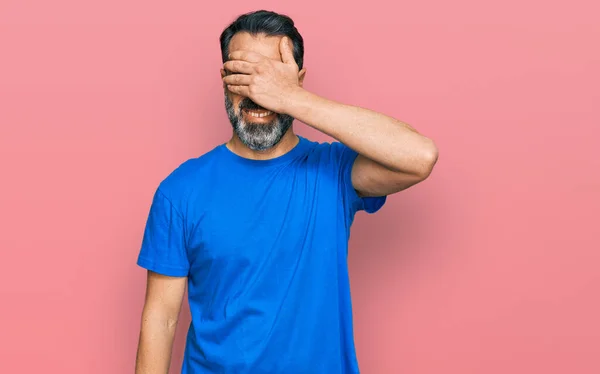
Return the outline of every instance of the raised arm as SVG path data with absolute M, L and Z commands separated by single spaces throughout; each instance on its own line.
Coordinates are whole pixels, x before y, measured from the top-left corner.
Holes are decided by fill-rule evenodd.
M 224 63 L 224 70 L 235 73 L 222 77 L 230 91 L 247 97 L 267 109 L 286 114 L 336 139 L 358 153 L 352 172 L 352 184 L 361 196 L 377 196 L 388 195 L 405 189 L 426 179 L 430 174 L 438 158 L 438 149 L 432 140 L 426 137 L 407 124 L 389 116 L 364 108 L 343 104 L 319 96 L 302 88 L 305 69 L 299 71 L 293 56 L 291 43 L 285 37 L 280 40 L 281 63 L 249 51 L 235 51 L 229 54 L 230 60 Z
M 392 194 L 410 187 L 424 180 L 430 175 L 438 157 L 438 149 L 432 140 L 419 133 L 411 126 L 392 117 L 364 108 L 339 103 L 319 96 L 298 87 L 289 107 L 286 112 L 306 124 L 331 136 L 353 149 L 359 154 L 353 166 L 352 183 L 361 196 L 379 196 Z

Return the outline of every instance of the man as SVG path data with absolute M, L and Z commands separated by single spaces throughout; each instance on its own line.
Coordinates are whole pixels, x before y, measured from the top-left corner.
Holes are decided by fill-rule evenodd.
M 323 374 L 359 372 L 354 346 L 347 260 L 347 244 L 355 213 L 362 210 L 372 214 L 380 209 L 389 195 L 412 186 L 428 177 L 437 159 L 437 149 L 433 142 L 402 122 L 379 113 L 330 101 L 304 89 L 303 40 L 290 17 L 266 11 L 244 14 L 223 31 L 220 39 L 224 65 L 221 70 L 227 114 L 233 127 L 232 139 L 201 156 L 185 161 L 159 184 L 153 199 L 137 264 L 149 270 L 136 367 L 136 374 L 168 373 L 173 340 L 186 283 L 192 319 L 187 336 L 182 373 Z M 336 139 L 333 143 L 318 143 L 296 135 L 291 127 L 294 118 Z

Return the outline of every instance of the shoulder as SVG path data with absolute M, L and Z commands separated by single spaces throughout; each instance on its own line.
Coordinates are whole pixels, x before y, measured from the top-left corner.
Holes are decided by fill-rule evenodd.
M 355 159 L 358 154 L 353 150 L 344 144 L 338 141 L 326 142 L 321 142 L 311 141 L 312 145 L 311 154 L 314 158 L 317 161 L 321 164 L 326 164 L 334 166 L 340 166 L 344 164 L 351 163 Z
M 218 147 L 216 147 L 211 150 L 197 157 L 187 159 L 181 162 L 160 181 L 157 188 L 157 192 L 168 198 L 171 202 L 186 200 L 196 189 L 200 188 L 205 184 L 201 182 L 207 180 L 207 176 L 211 174 L 211 171 L 217 164 L 216 160 Z

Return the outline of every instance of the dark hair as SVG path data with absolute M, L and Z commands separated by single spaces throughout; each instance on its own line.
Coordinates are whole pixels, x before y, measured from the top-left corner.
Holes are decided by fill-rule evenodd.
M 262 34 L 269 36 L 273 36 L 280 35 L 289 37 L 293 45 L 293 53 L 295 61 L 301 70 L 303 66 L 304 50 L 303 38 L 294 25 L 294 21 L 289 16 L 265 10 L 258 10 L 258 11 L 247 13 L 240 16 L 221 33 L 220 38 L 220 43 L 223 63 L 228 60 L 229 48 L 230 41 L 237 32 L 247 32 L 253 35 Z

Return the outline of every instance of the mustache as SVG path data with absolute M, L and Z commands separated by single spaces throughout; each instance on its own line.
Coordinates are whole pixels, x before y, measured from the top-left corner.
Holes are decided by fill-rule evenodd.
M 239 107 L 240 109 L 255 110 L 266 110 L 266 109 L 253 102 L 252 100 L 248 98 L 245 98 L 240 102 Z

